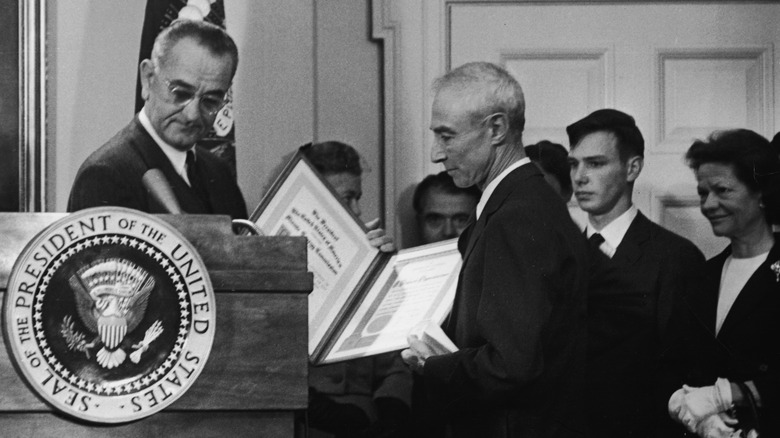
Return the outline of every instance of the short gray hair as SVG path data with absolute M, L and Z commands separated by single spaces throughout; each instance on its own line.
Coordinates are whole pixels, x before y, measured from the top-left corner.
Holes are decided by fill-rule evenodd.
M 525 103 L 523 91 L 517 80 L 502 67 L 488 62 L 473 62 L 459 66 L 435 80 L 433 87 L 433 92 L 438 93 L 446 89 L 455 91 L 464 95 L 472 103 L 472 123 L 477 123 L 489 115 L 500 112 L 506 114 L 509 124 L 508 129 L 514 138 L 521 139 L 525 123 Z
M 232 61 L 231 78 L 235 75 L 238 63 L 238 52 L 236 44 L 223 28 L 214 24 L 204 21 L 179 19 L 175 21 L 161 31 L 155 39 L 151 55 L 152 62 L 156 69 L 164 63 L 169 52 L 174 45 L 183 39 L 190 38 L 214 55 L 220 56 L 229 55 Z

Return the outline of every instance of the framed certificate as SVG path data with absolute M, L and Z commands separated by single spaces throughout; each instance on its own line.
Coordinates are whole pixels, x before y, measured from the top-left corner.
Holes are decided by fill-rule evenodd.
M 402 349 L 408 346 L 407 337 L 414 328 L 422 322 L 431 322 L 440 326 L 449 313 L 454 299 L 461 263 L 461 256 L 457 248 L 457 238 L 449 241 L 431 244 L 400 251 L 392 257 L 366 289 L 360 302 L 346 320 L 340 331 L 334 333 L 332 345 L 323 363 L 333 362 Z
M 314 277 L 314 287 L 308 299 L 309 317 L 309 360 L 316 364 L 333 362 L 391 351 L 406 347 L 406 336 L 417 323 L 424 320 L 432 320 L 441 323 L 451 307 L 461 259 L 454 241 L 404 250 L 394 255 L 381 252 L 371 245 L 366 235 L 367 229 L 340 199 L 304 156 L 299 152 L 291 160 L 250 218 L 264 234 L 304 236 L 308 239 L 308 266 Z

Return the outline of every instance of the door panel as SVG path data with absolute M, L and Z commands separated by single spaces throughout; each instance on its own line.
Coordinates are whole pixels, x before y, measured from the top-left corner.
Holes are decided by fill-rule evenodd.
M 722 249 L 726 242 L 714 237 L 698 210 L 694 179 L 682 157 L 694 139 L 705 138 L 712 130 L 745 127 L 770 137 L 774 134 L 774 75 L 772 59 L 776 59 L 780 5 L 762 4 L 635 4 L 631 5 L 535 4 L 452 4 L 451 11 L 450 67 L 471 61 L 486 60 L 502 64 L 517 78 L 525 90 L 527 103 L 526 145 L 545 139 L 568 145 L 564 127 L 595 109 L 610 107 L 622 110 L 634 116 L 646 140 L 645 167 L 635 187 L 635 204 L 654 220 L 694 241 L 710 256 Z
M 646 164 L 635 188 L 634 201 L 651 219 L 693 240 L 709 257 L 726 244 L 712 236 L 709 225 L 699 214 L 693 175 L 683 161 L 683 155 L 694 139 L 706 137 L 714 129 L 746 127 L 770 137 L 780 124 L 774 110 L 779 100 L 780 80 L 775 80 L 780 35 L 780 5 L 776 2 L 615 2 L 561 1 L 373 0 L 373 35 L 385 42 L 385 201 L 389 210 L 387 225 L 404 246 L 410 243 L 408 230 L 414 225 L 409 192 L 425 175 L 442 169 L 428 161 L 433 138 L 429 130 L 432 80 L 450 68 L 469 61 L 482 60 L 502 64 L 520 80 L 527 97 L 526 145 L 546 138 L 568 146 L 564 127 L 594 110 L 607 107 L 617 108 L 634 116 L 646 140 Z M 583 220 L 582 211 L 571 211 L 576 220 Z

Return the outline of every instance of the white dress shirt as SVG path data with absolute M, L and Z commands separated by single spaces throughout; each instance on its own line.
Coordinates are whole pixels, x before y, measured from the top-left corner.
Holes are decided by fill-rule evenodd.
M 589 238 L 594 234 L 599 233 L 604 238 L 604 242 L 598 248 L 609 257 L 612 258 L 633 221 L 636 217 L 638 213 L 638 209 L 632 204 L 628 210 L 608 224 L 600 230 L 596 230 L 594 225 L 589 220 L 586 230 L 587 237 Z
M 476 217 L 479 218 L 486 204 L 493 192 L 502 180 L 512 171 L 525 164 L 531 163 L 530 158 L 526 157 L 515 162 L 502 172 L 493 180 L 486 187 L 481 196 L 476 208 Z

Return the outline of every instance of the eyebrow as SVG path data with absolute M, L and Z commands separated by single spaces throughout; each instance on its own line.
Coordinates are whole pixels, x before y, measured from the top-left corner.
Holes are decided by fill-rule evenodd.
M 169 81 L 172 85 L 186 88 L 190 90 L 195 90 L 198 88 L 193 85 L 183 80 L 179 79 L 169 79 Z M 206 91 L 201 95 L 206 95 L 223 96 L 227 94 L 228 90 L 215 89 L 217 90 L 210 90 Z
M 449 127 L 439 125 L 441 126 L 431 126 L 429 129 L 433 131 L 435 133 L 448 133 L 455 134 L 456 132 L 455 130 Z

